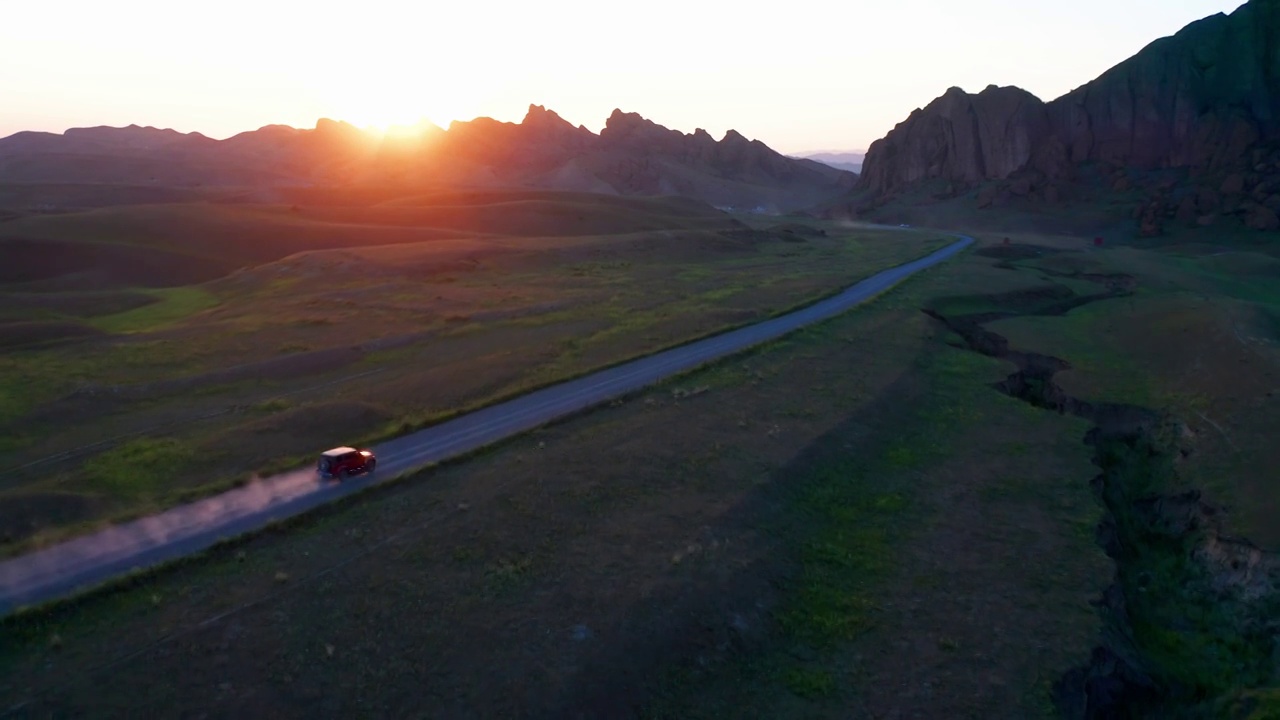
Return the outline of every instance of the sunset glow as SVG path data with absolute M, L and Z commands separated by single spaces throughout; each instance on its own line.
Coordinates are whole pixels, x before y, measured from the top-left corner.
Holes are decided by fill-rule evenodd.
M 457 77 L 424 75 L 417 67 L 401 65 L 385 69 L 375 77 L 359 78 L 352 72 L 330 76 L 326 82 L 316 82 L 313 90 L 327 108 L 332 108 L 329 117 L 346 121 L 360 127 L 367 127 L 386 132 L 427 122 L 444 127 L 456 120 L 469 120 L 476 116 L 472 108 L 482 105 L 484 98 L 471 90 Z
M 952 85 L 976 92 L 991 83 L 1019 85 L 1048 100 L 1090 79 L 1157 38 L 1205 15 L 1237 8 L 1239 0 L 1085 0 L 1071 4 L 925 0 L 837 5 L 801 0 L 760 13 L 741 7 L 656 0 L 637 10 L 572 0 L 545 3 L 433 4 L 420 8 L 378 0 L 339 13 L 311 3 L 233 0 L 177 6 L 156 0 L 122 0 L 114 4 L 73 0 L 67 3 L 10 3 L 0 34 L 0 136 L 27 129 L 59 132 L 73 126 L 144 124 L 224 137 L 274 122 L 311 128 L 321 116 L 381 128 L 427 119 L 442 126 L 480 116 L 518 122 L 531 102 L 547 106 L 572 122 L 597 131 L 615 107 L 689 133 L 700 126 L 718 137 L 731 127 L 785 152 L 865 146 Z

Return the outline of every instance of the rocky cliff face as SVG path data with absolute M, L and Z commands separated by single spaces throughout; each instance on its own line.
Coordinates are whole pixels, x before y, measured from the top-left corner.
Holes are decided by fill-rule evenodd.
M 1049 122 L 1044 102 L 1020 88 L 991 86 L 975 96 L 954 87 L 923 109 L 915 111 L 884 138 L 873 143 L 868 151 L 858 185 L 880 194 L 892 192 L 934 177 L 969 186 L 989 178 L 1004 178 L 1030 164 L 1034 153 L 1048 134 Z
M 1155 41 L 1137 55 L 1049 105 L 1055 133 L 1067 145 L 1069 162 L 1099 161 L 1144 168 L 1187 167 L 1206 169 L 1237 166 L 1255 144 L 1280 133 L 1280 0 L 1253 0 L 1228 16 L 1221 13 L 1190 24 L 1174 36 Z
M 1230 15 L 1218 14 L 1191 24 L 1172 37 L 1161 39 L 1091 82 L 1047 104 L 1016 88 L 989 87 L 975 96 L 954 88 L 910 117 L 870 147 L 858 186 L 876 196 L 892 195 L 927 180 L 944 180 L 958 190 L 992 180 L 1018 179 L 1018 187 L 1008 186 L 1015 195 L 1037 186 L 1047 190 L 1059 181 L 1072 181 L 1081 165 L 1092 163 L 1102 167 L 1153 170 L 1177 168 L 1217 180 L 1234 172 L 1242 176 L 1237 194 L 1270 198 L 1272 182 L 1280 167 L 1280 49 L 1280 0 L 1253 0 Z M 1184 214 L 1204 215 L 1199 204 L 1183 208 Z M 1107 182 L 1128 182 L 1108 175 Z

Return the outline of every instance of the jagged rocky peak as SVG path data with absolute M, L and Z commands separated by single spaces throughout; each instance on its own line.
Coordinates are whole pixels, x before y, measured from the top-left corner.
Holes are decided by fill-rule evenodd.
M 597 139 L 591 131 L 580 125 L 576 127 L 551 110 L 541 105 L 531 104 L 519 127 L 527 137 L 541 143 L 553 143 L 568 148 L 580 148 Z
M 541 105 L 531 104 L 521 124 L 527 126 L 550 127 L 565 128 L 571 130 L 575 130 L 574 126 L 565 120 L 554 111 L 548 109 Z
M 663 135 L 674 132 L 678 133 L 645 118 L 638 113 L 632 112 L 625 112 L 620 109 L 614 109 L 607 120 L 604 128 L 601 133 L 602 137 L 612 135 L 618 137 L 623 137 L 638 134 L 656 134 Z
M 364 135 L 364 131 L 349 122 L 335 120 L 327 118 L 319 118 L 316 123 L 314 130 L 315 134 L 319 136 L 340 137 L 352 138 Z
M 915 111 L 884 138 L 871 144 L 864 163 L 859 185 L 879 193 L 888 193 L 928 179 L 939 178 L 955 183 L 975 184 L 985 179 L 1004 178 L 1031 163 L 1039 142 L 1048 134 L 1049 123 L 1044 103 L 1027 91 L 1012 86 L 1002 87 L 992 85 L 973 95 L 954 86 L 924 108 Z
M 607 120 L 599 136 L 607 146 L 618 148 L 628 147 L 648 154 L 680 154 L 685 148 L 689 137 L 676 130 L 670 129 L 644 118 L 637 113 L 627 113 L 616 108 Z
M 196 136 L 201 142 L 144 143 L 135 148 L 85 137 L 26 133 L 0 139 L 0 164 L 13 155 L 40 156 L 20 166 L 32 181 L 136 183 L 156 175 L 152 167 L 179 168 L 187 179 L 210 186 L 269 187 L 306 183 L 389 183 L 400 185 L 537 188 L 625 194 L 678 195 L 721 206 L 790 210 L 809 207 L 843 192 L 846 173 L 778 155 L 762 143 L 748 140 L 732 130 L 719 143 L 704 128 L 687 135 L 618 108 L 599 134 L 571 123 L 543 105 L 531 104 L 521 122 L 503 122 L 485 117 L 450 123 L 447 131 L 425 122 L 384 133 L 370 132 L 330 118 L 317 119 L 314 129 L 272 125 L 219 141 Z M 110 137 L 162 133 L 144 128 L 101 129 Z M 108 161 L 89 166 L 73 157 L 77 153 L 106 157 Z M 109 162 L 113 155 L 129 162 Z

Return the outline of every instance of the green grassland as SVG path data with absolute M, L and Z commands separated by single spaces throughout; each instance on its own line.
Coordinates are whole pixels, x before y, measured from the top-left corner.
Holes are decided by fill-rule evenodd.
M 946 334 L 918 310 L 933 297 L 973 294 L 1018 279 L 982 258 L 968 257 L 909 281 L 866 308 L 588 414 L 423 474 L 345 507 L 334 509 L 117 592 L 6 623 L 0 670 L 14 679 L 4 701 L 32 698 L 36 709 L 72 710 L 88 700 L 120 713 L 135 708 L 140 679 L 187 662 L 188 653 L 213 652 L 213 663 L 196 663 L 166 692 L 147 696 L 153 710 L 170 713 L 223 701 L 232 713 L 347 712 L 358 687 L 376 687 L 366 712 L 408 713 L 418 691 L 451 698 L 439 712 L 477 715 L 611 713 L 624 706 L 653 717 L 847 716 L 850 706 L 940 716 L 1047 713 L 1049 682 L 1086 658 L 1099 624 L 1088 602 L 1108 579 L 1107 562 L 1092 540 L 1099 509 L 1089 493 L 1083 422 L 1030 408 L 987 387 L 1008 372 L 1005 364 L 946 345 Z M 32 673 L 53 652 L 65 667 L 97 668 L 52 686 Z M 290 688 L 290 699 L 257 692 L 266 682 Z M 906 639 L 925 656 L 894 650 Z M 236 623 L 236 639 L 226 639 L 222 622 Z
M 1100 401 L 1131 403 L 1171 411 L 1184 420 L 1196 434 L 1201 451 L 1186 460 L 1179 473 L 1188 487 L 1211 489 L 1219 503 L 1238 509 L 1228 516 L 1234 530 L 1272 549 L 1280 549 L 1280 528 L 1273 521 L 1280 506 L 1268 478 L 1280 460 L 1268 429 L 1274 410 L 1280 342 L 1273 319 L 1280 313 L 1280 282 L 1264 282 L 1279 266 L 1273 256 L 1219 246 L 1210 254 L 1175 246 L 1156 249 L 1124 248 L 1091 254 L 1090 273 L 1129 272 L 1141 280 L 1135 294 L 1082 307 L 1058 318 L 1016 318 L 994 322 L 988 327 L 1008 337 L 1011 343 L 1068 359 L 1073 367 L 1059 376 L 1058 381 L 1071 394 Z
M 677 199 L 626 199 L 569 193 L 445 193 L 368 206 L 284 207 L 215 204 L 124 207 L 23 219 L 6 224 L 6 232 L 63 244 L 77 242 L 198 254 L 229 253 L 222 260 L 250 265 L 198 284 L 167 286 L 161 268 L 144 285 L 77 287 L 75 275 L 8 286 L 32 315 L 0 327 L 30 326 L 33 317 L 58 328 L 76 323 L 94 335 L 17 345 L 0 356 L 0 426 L 7 428 L 4 455 L 24 472 L 0 481 L 2 552 L 13 553 L 104 521 L 136 515 L 305 461 L 324 447 L 385 438 L 515 394 L 812 302 L 881 269 L 918 257 L 947 242 L 945 236 L 843 228 L 814 221 L 805 237 L 768 230 L 774 224 L 751 218 L 755 229 L 704 206 Z M 184 448 L 130 487 L 103 480 L 100 465 L 139 442 Z M 387 229 L 414 234 L 389 243 Z
M 1020 234 L 1004 256 L 1000 234 L 855 311 L 592 412 L 553 425 L 95 595 L 0 622 L 0 704 L 37 715 L 191 713 L 217 707 L 236 715 L 414 715 L 429 700 L 441 716 L 807 717 L 1054 717 L 1064 707 L 1054 689 L 1100 645 L 1117 643 L 1158 692 L 1133 711 L 1153 717 L 1267 718 L 1275 710 L 1274 593 L 1266 574 L 1278 496 L 1273 485 L 1278 315 L 1266 248 L 1221 241 L 1212 249 L 1169 241 L 1092 247 L 1079 238 Z M 253 361 L 299 357 L 319 370 L 302 379 L 209 375 L 184 402 L 243 403 L 234 421 L 121 444 L 105 452 L 94 476 L 81 467 L 38 489 L 107 514 L 89 481 L 139 495 L 189 453 L 261 443 L 263 463 L 293 437 L 413 427 L 456 408 L 732 323 L 758 318 L 847 281 L 853 267 L 898 261 L 902 238 L 828 226 L 826 239 L 754 236 L 748 248 L 726 247 L 723 234 L 647 232 L 549 239 L 476 258 L 464 242 L 425 259 L 412 244 L 363 249 L 359 265 L 379 272 L 311 294 L 308 272 L 352 261 L 349 249 L 297 256 L 205 286 L 219 303 L 140 337 L 149 349 L 114 368 L 133 384 L 171 363 L 181 378 L 221 368 L 219 348 L 233 346 Z M 1148 436 L 1086 445 L 1089 419 L 1039 408 L 995 389 L 1016 365 L 969 350 L 960 336 L 920 311 L 984 315 L 1013 350 L 1055 356 L 1069 364 L 1052 381 L 1080 402 L 1136 404 L 1171 418 Z M 1177 517 L 1150 512 L 1185 490 L 1200 490 L 1224 531 L 1258 543 L 1244 571 L 1220 560 L 1212 532 L 1176 533 Z M 348 359 L 330 339 L 358 331 L 385 343 Z M 1112 581 L 1129 600 L 1125 614 L 1097 601 Z M 281 392 L 356 371 L 377 373 L 290 395 Z M 1121 279 L 1133 292 L 1070 306 Z M 173 409 L 161 397 L 138 402 L 151 423 Z M 1112 559 L 1100 547 L 1099 523 L 1123 544 Z M 48 354 L 42 363 L 74 373 L 76 359 Z M 147 471 L 122 480 L 119 463 L 139 462 Z M 423 261 L 406 277 L 380 270 Z M 433 399 L 416 408 L 395 405 L 403 397 Z

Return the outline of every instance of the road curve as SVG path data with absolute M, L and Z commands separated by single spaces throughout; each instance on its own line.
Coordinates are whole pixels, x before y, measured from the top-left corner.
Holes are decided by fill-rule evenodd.
M 196 553 L 230 537 L 243 534 L 425 466 L 473 450 L 634 391 L 658 381 L 842 313 L 887 290 L 913 274 L 952 257 L 974 241 L 959 234 L 958 241 L 917 260 L 881 272 L 859 282 L 839 294 L 793 312 L 545 388 L 384 443 L 374 448 L 380 463 L 376 475 L 337 482 L 318 482 L 311 467 L 259 480 L 227 492 L 0 562 L 0 618 L 24 606 L 66 597 L 131 572 Z

